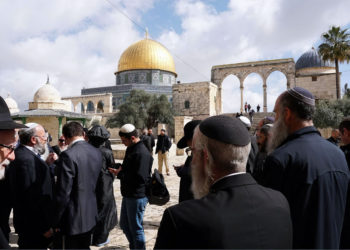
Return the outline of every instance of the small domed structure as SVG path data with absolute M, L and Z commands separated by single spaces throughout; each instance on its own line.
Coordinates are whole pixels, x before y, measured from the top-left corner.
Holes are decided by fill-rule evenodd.
M 48 77 L 46 84 L 37 90 L 35 94 L 34 95 L 34 102 L 59 102 L 61 101 L 61 97 L 57 89 L 52 86 L 49 81 L 49 79 Z
M 60 94 L 56 88 L 51 85 L 49 81 L 49 77 L 48 76 L 46 84 L 38 89 L 35 93 L 33 98 L 33 102 L 29 102 L 29 110 L 42 109 L 49 109 L 64 110 L 71 111 L 71 106 L 70 108 L 71 103 L 66 101 L 62 101 Z
M 9 95 L 11 94 L 8 94 L 7 98 L 4 99 L 8 107 L 11 114 L 19 112 L 18 106 L 16 101 Z
M 334 64 L 329 61 L 323 61 L 321 57 L 316 49 L 312 47 L 312 49 L 306 52 L 300 56 L 295 65 L 295 69 L 298 70 L 305 68 L 317 68 L 321 67 L 334 68 L 335 66 Z

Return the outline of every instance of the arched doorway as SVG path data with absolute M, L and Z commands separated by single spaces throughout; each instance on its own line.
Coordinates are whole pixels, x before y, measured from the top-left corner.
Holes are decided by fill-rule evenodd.
M 97 105 L 97 113 L 104 113 L 104 102 L 101 100 L 100 100 Z
M 269 98 L 267 100 L 267 109 L 268 113 L 273 111 L 276 100 L 281 93 L 286 90 L 287 90 L 287 80 L 286 75 L 279 71 L 274 71 L 268 75 L 266 82 L 267 88 L 267 94 Z
M 84 113 L 85 112 L 84 108 L 84 104 L 81 102 L 79 102 L 75 107 L 75 111 L 78 113 Z
M 248 106 L 249 104 L 250 106 L 250 110 L 254 110 L 256 113 L 258 104 L 261 108 L 263 105 L 263 87 L 262 89 L 263 83 L 263 78 L 257 73 L 250 73 L 244 80 L 243 84 L 244 88 L 244 96 L 243 100 L 244 106 L 246 102 Z
M 240 86 L 240 82 L 238 78 L 234 75 L 229 75 L 223 80 L 222 85 L 221 95 L 222 101 L 222 112 L 225 113 L 233 113 L 240 112 L 241 105 L 240 101 L 241 99 Z
M 94 105 L 92 101 L 89 101 L 87 104 L 87 110 L 86 108 L 87 113 L 94 113 L 95 112 L 95 108 Z

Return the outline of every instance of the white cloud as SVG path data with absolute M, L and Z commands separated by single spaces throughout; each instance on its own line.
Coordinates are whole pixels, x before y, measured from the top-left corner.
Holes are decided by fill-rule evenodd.
M 21 109 L 27 108 L 27 102 L 31 100 L 34 93 L 46 80 L 46 74 L 50 74 L 51 83 L 57 87 L 63 96 L 72 95 L 79 95 L 82 87 L 95 87 L 113 85 L 115 81 L 114 75 L 121 53 L 130 45 L 143 37 L 143 32 L 106 1 L 98 0 L 64 0 L 56 1 L 34 0 L 29 1 L 11 0 L 0 1 L 0 54 L 0 95 L 6 95 L 8 91 L 19 102 Z M 169 1 L 181 22 L 181 32 L 168 27 L 163 27 L 163 33 L 154 38 L 166 46 L 174 55 L 179 80 L 183 82 L 210 80 L 211 68 L 214 65 L 279 58 L 290 56 L 298 57 L 302 53 L 310 48 L 331 25 L 344 25 L 350 23 L 348 12 L 350 8 L 350 1 L 338 0 L 331 2 L 324 0 L 297 0 L 293 1 L 283 0 L 230 0 L 227 10 L 218 12 L 213 5 L 216 1 L 180 0 L 175 2 Z M 107 0 L 141 24 L 142 16 L 155 6 L 154 2 L 159 0 Z M 245 80 L 245 98 L 253 100 L 252 104 L 256 105 L 255 100 L 262 100 L 262 92 L 259 79 Z M 268 88 L 268 108 L 274 107 L 272 102 L 283 89 L 274 85 Z M 240 102 L 240 91 L 231 93 L 237 101 L 228 108 L 235 108 Z M 283 80 L 283 77 L 277 77 L 275 81 Z

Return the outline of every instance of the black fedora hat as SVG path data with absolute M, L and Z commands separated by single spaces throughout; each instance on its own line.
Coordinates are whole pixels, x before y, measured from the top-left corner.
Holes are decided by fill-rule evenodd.
M 189 122 L 184 126 L 184 136 L 178 141 L 177 146 L 178 148 L 182 149 L 187 147 L 187 140 L 188 140 L 192 139 L 195 127 L 199 124 L 200 124 L 201 120 L 193 120 Z
M 14 129 L 19 128 L 27 128 L 25 125 L 14 122 L 11 117 L 10 112 L 6 103 L 2 97 L 0 95 L 0 130 Z

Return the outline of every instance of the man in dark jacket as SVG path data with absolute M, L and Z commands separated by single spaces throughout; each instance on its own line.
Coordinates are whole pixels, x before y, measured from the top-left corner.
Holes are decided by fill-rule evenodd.
M 312 118 L 315 106 L 314 96 L 308 91 L 300 87 L 296 87 L 283 92 L 277 99 L 274 110 L 276 114 L 276 121 L 271 132 L 270 150 L 275 149 L 265 160 L 262 184 L 282 192 L 289 201 L 293 225 L 293 248 L 311 248 L 324 249 L 331 248 L 335 249 L 339 248 L 341 230 L 343 222 L 348 184 L 349 172 L 344 155 L 339 148 L 333 146 L 326 140 L 322 138 L 317 130 L 313 125 Z
M 148 131 L 148 135 L 151 139 L 151 146 L 152 152 L 153 154 L 153 149 L 155 145 L 155 139 L 153 133 L 152 128 L 149 128 Z
M 147 131 L 148 133 L 147 129 L 144 129 L 141 136 L 140 135 L 140 139 L 144 144 L 150 153 L 152 154 L 152 141 L 150 136 L 148 136 Z
M 340 123 L 339 128 L 341 138 L 341 142 L 344 144 L 339 148 L 344 152 L 348 166 L 349 170 L 350 168 L 350 118 L 348 117 L 347 117 Z M 340 248 L 345 249 L 349 249 L 350 247 L 350 198 L 349 187 L 348 190 L 346 206 L 344 221 L 341 238 L 340 247 Z
M 174 166 L 178 176 L 182 179 L 180 181 L 179 198 L 179 202 L 181 202 L 187 200 L 193 199 L 193 193 L 191 189 L 192 180 L 191 173 L 191 167 L 192 155 L 189 155 L 186 160 L 184 165 L 180 166 Z M 181 149 L 188 147 L 191 148 L 192 144 L 192 139 L 194 130 L 196 127 L 201 121 L 202 120 L 195 120 L 188 122 L 184 127 L 184 135 L 179 141 L 176 146 Z
M 109 168 L 113 174 L 117 175 L 120 180 L 121 188 L 121 193 L 123 197 L 120 218 L 120 226 L 128 240 L 130 249 L 145 249 L 145 239 L 143 225 L 143 216 L 148 200 L 146 196 L 146 189 L 151 178 L 151 171 L 153 160 L 153 158 L 139 137 L 136 128 L 131 124 L 125 124 L 120 129 L 119 135 L 123 143 L 127 148 L 122 166 L 118 169 Z
M 97 181 L 102 167 L 102 156 L 100 150 L 87 143 L 84 139 L 84 131 L 82 126 L 76 122 L 71 122 L 64 125 L 63 129 L 63 133 L 69 148 L 61 153 L 57 167 L 56 200 L 56 210 L 54 218 L 54 225 L 60 230 L 64 237 L 64 247 L 67 249 L 89 249 L 91 238 L 92 230 L 96 225 L 98 213 L 95 190 Z
M 26 128 L 26 126 L 18 123 L 14 122 L 11 117 L 10 112 L 4 99 L 0 95 L 0 198 L 1 202 L 0 209 L 0 249 L 9 249 L 10 247 L 8 243 L 10 230 L 9 223 L 9 218 L 11 210 L 10 200 L 10 196 L 8 178 L 5 177 L 5 172 L 7 172 L 8 165 L 15 159 L 15 155 L 14 151 L 17 140 L 17 134 L 15 129 L 22 128 Z
M 195 129 L 192 146 L 193 157 L 191 166 L 192 170 L 193 190 L 196 199 L 183 202 L 166 209 L 162 218 L 155 245 L 155 249 L 165 249 L 169 248 L 182 249 L 220 249 L 224 248 L 237 249 L 257 249 L 264 248 L 279 249 L 292 247 L 292 230 L 288 202 L 281 193 L 261 186 L 256 183 L 249 173 L 245 172 L 247 159 L 250 149 L 250 135 L 244 126 L 238 119 L 226 116 L 214 116 L 206 119 Z
M 20 145 L 15 151 L 15 159 L 10 165 L 8 171 L 8 180 L 10 184 L 10 192 L 12 200 L 13 212 L 13 221 L 15 229 L 18 234 L 18 242 L 19 248 L 26 249 L 39 248 L 47 248 L 51 240 L 52 233 L 53 203 L 53 181 L 49 165 L 58 158 L 53 158 L 54 154 L 50 154 L 46 163 L 39 156 L 45 153 L 45 148 L 47 140 L 47 136 L 44 129 L 41 125 L 34 123 L 28 123 L 26 128 L 19 130 Z
M 337 146 L 339 145 L 340 137 L 339 139 L 340 134 L 338 129 L 332 129 L 331 135 L 327 140 Z
M 163 161 L 166 168 L 166 174 L 169 175 L 168 159 L 169 155 L 169 150 L 172 144 L 169 138 L 165 133 L 166 132 L 165 129 L 161 129 L 161 133 L 158 137 L 156 149 L 156 153 L 158 154 L 158 170 L 161 175 L 162 173 Z

